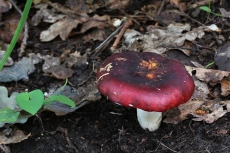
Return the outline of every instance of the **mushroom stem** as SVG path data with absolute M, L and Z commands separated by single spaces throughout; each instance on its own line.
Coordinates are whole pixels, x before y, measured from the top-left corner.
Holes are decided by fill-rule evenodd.
M 152 132 L 158 129 L 161 123 L 162 117 L 162 112 L 153 112 L 155 111 L 149 112 L 139 109 L 137 109 L 137 115 L 138 121 L 141 127 L 146 130 L 147 129 Z

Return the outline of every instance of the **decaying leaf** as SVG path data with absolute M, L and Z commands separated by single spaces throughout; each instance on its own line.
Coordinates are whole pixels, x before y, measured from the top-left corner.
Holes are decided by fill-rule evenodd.
M 16 101 L 16 96 L 20 93 L 16 92 L 13 92 L 9 98 L 8 95 L 8 89 L 7 91 L 6 87 L 2 86 L 0 86 L 0 108 L 4 108 L 5 107 L 9 108 L 13 110 L 19 108 Z
M 230 18 L 230 11 L 227 12 L 224 8 L 219 8 L 220 11 L 222 16 L 229 18 Z
M 51 76 L 56 77 L 54 78 L 64 80 L 72 76 L 73 74 L 73 70 L 69 68 L 65 68 L 67 67 L 64 65 L 56 65 L 52 66 L 44 71 L 44 72 L 49 73 L 51 73 Z
M 9 108 L 13 110 L 19 111 L 21 110 L 17 104 L 16 100 L 16 96 L 20 93 L 16 92 L 13 92 L 10 97 L 8 97 L 8 93 L 7 89 L 3 86 L 0 86 L 0 109 L 3 108 Z M 25 123 L 30 116 L 25 116 L 19 115 L 18 119 L 15 122 L 11 123 L 8 124 L 22 123 Z M 0 122 L 0 127 L 2 127 L 8 122 Z
M 68 36 L 72 30 L 72 29 L 77 27 L 78 25 L 79 24 L 83 22 L 77 19 L 67 18 L 63 18 L 65 19 L 60 20 L 49 27 L 49 29 L 41 32 L 40 37 L 41 41 L 46 42 L 50 41 L 57 37 L 58 35 L 60 36 L 62 40 L 66 40 Z
M 79 108 L 84 106 L 85 105 L 89 103 L 97 100 L 101 98 L 100 94 L 99 93 L 96 85 L 88 85 L 85 87 L 81 87 L 76 90 L 76 89 L 73 91 L 70 86 L 66 86 L 64 90 L 59 93 L 68 97 L 74 101 L 76 105 L 76 107 L 75 108 L 71 108 L 68 106 L 61 103 L 54 103 L 47 105 L 44 106 L 45 109 L 55 112 L 55 114 L 59 116 L 68 114 L 69 113 L 74 111 Z
M 109 25 L 108 22 L 110 19 L 110 17 L 106 15 L 103 16 L 95 15 L 94 16 L 84 23 L 83 23 L 82 27 L 80 31 L 80 33 L 83 33 L 90 29 L 96 27 L 94 28 L 103 29 Z
M 211 82 L 212 83 L 218 82 L 222 80 L 224 77 L 228 77 L 230 76 L 230 72 L 217 70 L 209 69 L 202 68 L 198 68 L 187 66 L 185 66 L 187 70 L 191 72 L 194 71 L 195 71 L 195 75 L 198 79 L 207 83 Z
M 2 40 L 6 43 L 10 43 L 11 39 L 12 39 L 19 22 L 20 18 L 20 14 L 19 13 L 15 11 L 16 12 L 8 13 L 10 14 L 5 14 L 3 17 L 4 21 L 0 22 L 1 27 L 0 30 L 0 34 L 1 40 Z M 20 35 L 18 40 L 16 41 L 19 43 L 21 43 L 23 38 L 23 32 L 24 34 L 23 30 Z
M 40 56 L 41 58 L 45 60 L 45 61 L 42 67 L 43 71 L 46 72 L 46 70 L 53 66 L 60 65 L 61 64 L 60 57 L 55 57 L 48 55 L 44 56 Z
M 20 130 L 13 130 L 10 135 L 11 136 L 6 136 L 4 132 L 0 132 L 0 144 L 5 144 L 18 143 L 26 139 L 28 139 L 28 138 L 31 134 L 26 135 Z
M 201 81 L 197 79 L 194 79 L 195 86 L 195 90 L 193 94 L 192 98 L 197 99 L 204 100 L 208 97 L 209 91 L 209 89 L 207 83 Z
M 130 3 L 133 1 L 127 0 L 109 0 L 108 2 L 109 8 L 113 10 L 118 9 L 126 9 L 129 5 L 130 7 Z
M 220 81 L 221 87 L 221 95 L 224 96 L 228 96 L 230 93 L 230 78 L 225 78 Z
M 201 38 L 204 34 L 204 32 L 202 28 L 196 28 L 190 31 L 191 26 L 188 24 L 175 23 L 167 26 L 167 28 L 162 28 L 154 26 L 148 27 L 148 33 L 144 35 L 137 36 L 136 32 L 129 32 L 130 36 L 126 34 L 125 37 L 125 42 L 124 46 L 126 46 L 126 49 L 129 48 L 129 50 L 137 50 L 136 46 L 137 47 L 136 43 L 146 52 L 153 52 L 158 54 L 162 54 L 169 48 L 182 46 L 186 40 L 189 41 L 193 41 L 197 38 Z
M 195 71 L 195 75 L 194 76 L 198 79 L 205 82 L 210 84 L 210 85 L 214 86 L 218 83 L 222 84 L 221 85 L 221 95 L 224 96 L 228 96 L 230 93 L 230 80 L 229 82 L 230 76 L 230 72 L 217 70 L 208 69 L 202 68 L 198 68 L 187 66 L 186 65 L 186 69 L 190 72 Z
M 177 107 L 179 108 L 172 109 L 166 112 L 166 114 L 164 116 L 168 117 L 162 121 L 166 123 L 171 123 L 176 124 L 186 119 L 187 119 L 188 114 L 195 112 L 198 108 L 200 108 L 203 103 L 203 101 L 195 100 L 191 100 L 186 103 L 179 106 Z
M 157 21 L 166 25 L 168 25 L 174 22 L 180 22 L 181 18 L 180 20 L 180 12 L 176 10 L 166 10 L 162 11 L 158 16 L 157 14 L 156 19 Z
M 39 9 L 36 13 L 32 18 L 32 22 L 31 22 L 33 26 L 36 26 L 41 22 L 53 23 L 66 17 L 66 15 L 62 14 L 59 13 L 54 11 L 55 10 L 51 10 L 47 8 L 48 6 L 47 4 L 41 3 L 40 4 L 33 6 L 38 9 Z
M 68 66 L 68 67 L 72 67 L 74 65 L 78 67 L 80 67 L 88 64 L 87 59 L 87 54 L 81 55 L 80 56 L 80 52 L 75 51 L 74 53 L 71 53 L 69 57 L 66 61 L 66 62 Z
M 28 75 L 32 73 L 35 69 L 35 65 L 34 67 L 32 60 L 29 58 L 27 58 L 23 57 L 19 62 L 15 62 L 13 66 L 9 67 L 4 67 L 0 72 L 0 82 L 6 82 L 17 81 L 23 79 L 28 79 Z
M 210 113 L 203 114 L 191 113 L 195 118 L 192 119 L 195 121 L 205 121 L 207 123 L 212 123 L 221 117 L 228 112 L 226 111 L 228 110 L 224 110 L 222 105 L 217 104 L 213 106 L 214 110 Z
M 88 30 L 93 28 L 102 29 L 103 29 L 109 25 L 109 23 L 110 17 L 106 15 L 103 16 L 95 15 L 92 17 L 90 17 L 86 14 L 91 12 L 91 11 L 87 5 L 85 5 L 85 1 L 78 1 L 76 4 L 76 1 L 70 1 L 68 2 L 74 5 L 69 5 L 71 9 L 63 7 L 63 6 L 57 3 L 49 3 L 56 9 L 48 9 L 46 4 L 40 3 L 34 7 L 39 9 L 32 19 L 32 23 L 35 27 L 36 26 L 42 21 L 44 22 L 53 23 L 47 30 L 41 32 L 40 36 L 40 40 L 46 42 L 50 41 L 59 36 L 62 40 L 66 40 L 74 28 L 78 27 L 79 24 L 82 24 L 79 32 L 75 32 L 74 34 L 79 34 L 84 33 Z M 72 14 L 71 16 L 65 14 Z M 59 13 L 61 12 L 66 12 L 64 13 Z
M 84 35 L 82 38 L 85 40 L 83 41 L 89 42 L 99 40 L 99 41 L 103 41 L 107 38 L 107 34 L 106 34 L 105 30 L 99 29 L 95 29 L 92 31 L 88 32 L 85 34 Z

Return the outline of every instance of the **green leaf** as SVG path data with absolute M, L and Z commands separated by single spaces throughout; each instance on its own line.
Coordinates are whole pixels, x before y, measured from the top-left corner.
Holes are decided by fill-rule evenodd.
M 43 104 L 44 98 L 43 92 L 40 90 L 34 90 L 28 93 L 21 93 L 17 95 L 16 100 L 18 104 L 20 107 L 21 108 L 29 113 L 33 115 L 37 113 L 37 111 L 41 108 Z
M 16 112 L 13 110 L 9 108 L 4 108 L 0 109 L 0 122 L 7 123 L 12 123 L 16 121 L 17 120 L 20 113 L 21 112 Z
M 199 8 L 204 11 L 209 12 L 207 13 L 212 13 L 211 9 L 209 7 L 205 6 L 200 6 Z
M 75 103 L 69 98 L 63 95 L 52 95 L 48 97 L 49 98 L 45 100 L 44 103 L 44 104 L 48 104 L 54 102 L 58 102 L 68 105 L 72 107 L 75 107 Z

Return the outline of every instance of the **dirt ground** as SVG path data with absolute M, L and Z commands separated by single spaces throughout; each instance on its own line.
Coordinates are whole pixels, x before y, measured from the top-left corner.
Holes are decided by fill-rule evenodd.
M 193 121 L 192 116 L 188 115 L 188 119 L 184 120 L 177 124 L 170 124 L 162 123 L 159 129 L 154 132 L 149 132 L 142 129 L 137 122 L 136 109 L 124 107 L 115 104 L 102 96 L 99 100 L 93 101 L 71 113 L 64 116 L 56 116 L 53 112 L 45 111 L 31 118 L 24 124 L 16 124 L 12 125 L 11 129 L 20 129 L 26 134 L 31 133 L 31 136 L 19 143 L 11 144 L 7 145 L 10 149 L 12 153 L 49 153 L 53 152 L 58 153 L 171 153 L 175 152 L 186 153 L 230 153 L 230 134 L 229 130 L 230 124 L 230 115 L 227 113 L 212 124 L 208 124 L 203 121 Z M 40 32 L 48 27 L 49 24 L 43 23 L 38 26 L 29 28 L 28 53 L 40 53 L 44 55 L 52 54 L 54 56 L 60 57 L 65 49 L 78 50 L 82 56 L 89 49 L 94 50 L 102 41 L 91 41 L 85 42 L 78 38 L 83 37 L 84 33 L 76 36 L 72 36 L 64 42 L 59 37 L 49 42 L 41 42 L 39 39 Z M 35 72 L 29 75 L 29 81 L 25 81 L 21 80 L 17 82 L 0 83 L 1 86 L 6 86 L 10 94 L 15 91 L 24 91 L 26 88 L 30 90 L 37 89 L 43 90 L 44 92 L 49 90 L 51 84 L 63 84 L 63 80 L 58 80 L 42 72 L 42 63 L 38 63 Z M 92 69 L 97 69 L 102 61 L 112 53 L 108 50 L 112 44 L 110 43 L 105 50 L 98 55 L 98 58 L 91 60 L 88 53 L 89 64 L 81 67 L 72 67 L 74 74 L 69 79 L 71 83 L 79 84 L 86 80 L 88 80 L 79 86 L 85 87 L 88 84 L 95 83 L 96 77 L 96 70 L 92 74 Z M 188 61 L 195 60 L 205 65 L 213 61 L 215 52 L 208 49 L 198 50 L 194 44 L 194 50 L 189 57 L 184 55 L 183 53 L 174 49 L 164 54 L 169 58 L 180 60 L 184 64 L 189 65 Z M 211 5 L 212 11 L 217 12 L 220 7 L 222 7 L 229 11 L 230 2 L 222 0 Z M 211 32 L 195 42 L 200 45 L 209 44 L 211 39 L 215 41 L 214 35 Z M 148 25 L 157 23 L 156 22 L 147 20 L 142 27 L 136 24 L 130 27 L 141 31 L 141 27 L 145 30 Z M 207 20 L 207 12 L 202 12 L 195 19 L 204 24 Z M 152 4 L 148 1 L 145 1 L 138 7 L 135 0 L 135 7 L 126 12 L 132 14 L 133 10 L 138 10 L 145 5 Z M 180 22 L 187 22 L 196 27 L 199 25 L 186 16 L 181 16 Z M 221 25 L 226 29 L 226 33 L 222 34 L 228 39 L 221 44 L 225 44 L 229 39 L 229 26 L 226 24 Z M 220 22 L 221 18 L 214 18 L 208 22 L 215 23 Z M 15 60 L 21 59 L 14 51 L 11 57 Z M 29 19 L 36 13 L 36 9 L 32 9 Z M 164 21 L 159 21 L 159 25 L 166 26 Z M 216 42 L 213 47 L 217 49 L 220 45 Z M 115 29 L 108 28 L 108 35 Z M 115 12 L 105 12 L 112 16 Z M 191 15 L 192 11 L 188 10 L 187 14 Z M 229 99 L 229 96 L 222 98 L 223 99 Z M 218 67 L 212 66 L 213 70 Z M 209 89 L 213 91 L 212 86 Z M 189 3 L 188 1 L 183 1 Z
M 33 133 L 28 139 L 16 144 L 9 145 L 12 152 L 18 152 L 23 153 L 30 152 L 34 153 L 49 152 L 72 153 L 76 152 L 85 153 L 101 153 L 115 152 L 119 153 L 123 152 L 128 153 L 150 153 L 154 152 L 159 153 L 169 153 L 173 152 L 190 153 L 203 153 L 207 152 L 214 153 L 228 153 L 230 150 L 230 138 L 228 128 L 230 124 L 229 114 L 212 124 L 207 124 L 203 122 L 195 122 L 189 119 L 175 125 L 162 123 L 160 129 L 152 133 L 141 129 L 136 118 L 136 109 L 125 108 L 114 104 L 104 99 L 84 107 L 68 115 L 59 118 L 52 113 L 45 113 L 41 114 L 44 130 L 38 118 L 32 118 L 25 124 L 21 125 L 17 124 L 12 127 L 22 129 L 27 133 Z

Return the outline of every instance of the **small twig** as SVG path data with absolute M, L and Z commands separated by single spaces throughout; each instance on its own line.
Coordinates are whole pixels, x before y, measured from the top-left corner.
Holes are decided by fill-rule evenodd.
M 189 124 L 189 127 L 193 134 L 193 136 L 194 134 L 195 136 L 194 131 L 191 127 L 191 125 L 192 119 Z
M 50 132 L 45 130 L 43 124 L 43 123 L 40 117 L 36 114 L 35 115 L 38 119 L 41 125 L 42 129 L 42 133 L 41 133 L 42 135 L 44 131 L 45 132 L 51 134 L 55 133 L 57 131 L 52 131 Z
M 95 59 L 99 54 L 101 52 L 105 49 L 105 46 L 106 48 L 111 41 L 113 37 L 114 38 L 116 35 L 120 30 L 123 26 L 122 24 L 120 27 L 119 27 L 107 38 L 96 48 L 95 48 L 93 52 L 94 52 L 93 56 L 92 54 L 90 58 L 93 59 Z
M 132 25 L 133 23 L 131 19 L 130 19 L 126 21 L 125 22 L 122 28 L 117 36 L 117 37 L 112 46 L 110 49 L 113 50 L 115 50 L 117 46 L 120 41 L 121 38 L 125 32 L 128 28 L 128 27 Z
M 168 149 L 173 152 L 178 153 L 178 152 L 170 148 L 161 142 L 157 140 L 157 142 Z
M 161 3 L 160 7 L 157 12 L 157 15 L 159 15 L 162 11 L 165 4 L 165 0 L 163 0 Z
M 28 35 L 28 24 L 29 23 L 25 22 L 24 29 L 24 35 L 21 45 L 19 55 L 20 58 L 25 51 L 27 43 Z M 21 16 L 22 16 L 22 11 L 20 9 L 13 0 L 9 0 L 14 7 Z
M 4 144 L 0 144 L 0 148 L 6 153 L 11 153 L 10 148 Z
M 67 129 L 61 128 L 63 127 L 58 127 L 57 131 L 63 132 L 65 136 L 67 143 L 68 141 L 69 148 L 73 149 L 76 153 L 80 153 L 79 152 L 75 146 L 73 144 L 70 139 L 68 135 L 68 133 Z

